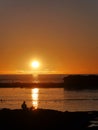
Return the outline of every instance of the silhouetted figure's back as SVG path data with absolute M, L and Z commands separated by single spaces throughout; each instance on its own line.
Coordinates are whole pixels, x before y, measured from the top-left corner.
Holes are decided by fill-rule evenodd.
M 25 100 L 21 106 L 23 110 L 27 110 L 27 106 L 25 102 Z

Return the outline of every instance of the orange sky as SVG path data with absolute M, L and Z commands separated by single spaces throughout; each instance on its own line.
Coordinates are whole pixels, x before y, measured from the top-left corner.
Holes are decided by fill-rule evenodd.
M 30 62 L 34 59 L 38 59 L 41 63 L 41 67 L 38 71 L 42 73 L 76 73 L 98 73 L 98 2 L 95 0 L 86 0 L 78 1 L 80 0 L 70 1 L 70 2 L 66 0 L 66 2 L 62 0 L 53 1 L 45 0 L 40 1 L 40 0 L 35 1 L 27 0 L 21 1 L 23 0 L 16 0 L 18 1 L 12 0 L 4 0 L 6 1 L 1 0 L 0 3 L 0 35 L 0 73 L 26 73 L 34 70 L 30 67 Z

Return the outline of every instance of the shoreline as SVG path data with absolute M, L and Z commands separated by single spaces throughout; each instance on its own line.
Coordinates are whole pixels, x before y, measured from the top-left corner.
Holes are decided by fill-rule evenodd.
M 52 82 L 48 83 L 26 83 L 17 82 L 13 83 L 0 83 L 0 88 L 14 88 L 12 87 L 17 88 L 19 87 L 20 88 L 32 88 L 36 87 L 41 88 L 64 88 L 64 83 L 50 83 Z
M 0 110 L 0 127 L 1 129 L 5 129 L 7 125 L 7 129 L 15 129 L 13 130 L 20 129 L 18 130 L 23 129 L 25 130 L 30 129 L 44 129 L 42 130 L 51 129 L 60 129 L 62 128 L 67 130 L 72 129 L 78 130 L 91 129 L 98 128 L 98 126 L 88 127 L 92 124 L 90 122 L 94 120 L 96 118 L 98 118 L 98 111 L 83 111 L 77 112 L 79 111 L 73 112 L 67 111 L 63 112 L 55 110 L 48 109 L 44 109 L 28 110 L 25 111 L 21 109 L 15 109 L 13 110 L 4 108 Z
M 91 90 L 98 90 L 98 86 L 96 87 L 93 86 L 89 88 L 90 87 L 86 87 L 84 84 L 84 87 L 78 86 L 79 87 L 75 86 L 71 85 L 72 86 L 68 85 L 64 84 L 66 83 L 60 83 L 62 82 L 58 83 L 53 82 L 47 83 L 24 83 L 18 82 L 14 82 L 12 83 L 0 83 L 0 88 L 37 88 L 35 87 L 40 88 L 65 88 L 63 89 L 71 91 L 76 90 L 88 90 L 86 89 Z

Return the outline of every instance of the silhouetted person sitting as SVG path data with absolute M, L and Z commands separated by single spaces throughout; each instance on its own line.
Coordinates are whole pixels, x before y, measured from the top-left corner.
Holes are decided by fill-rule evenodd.
M 31 106 L 30 109 L 31 111 L 34 110 L 34 106 Z
M 27 106 L 25 102 L 25 100 L 21 106 L 23 110 L 27 110 Z

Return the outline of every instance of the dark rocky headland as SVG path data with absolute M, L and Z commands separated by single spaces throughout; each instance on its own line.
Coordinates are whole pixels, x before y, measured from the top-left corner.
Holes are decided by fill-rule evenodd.
M 66 77 L 64 77 L 64 88 L 68 89 L 69 90 L 74 90 L 89 89 L 98 89 L 98 75 L 70 75 Z

